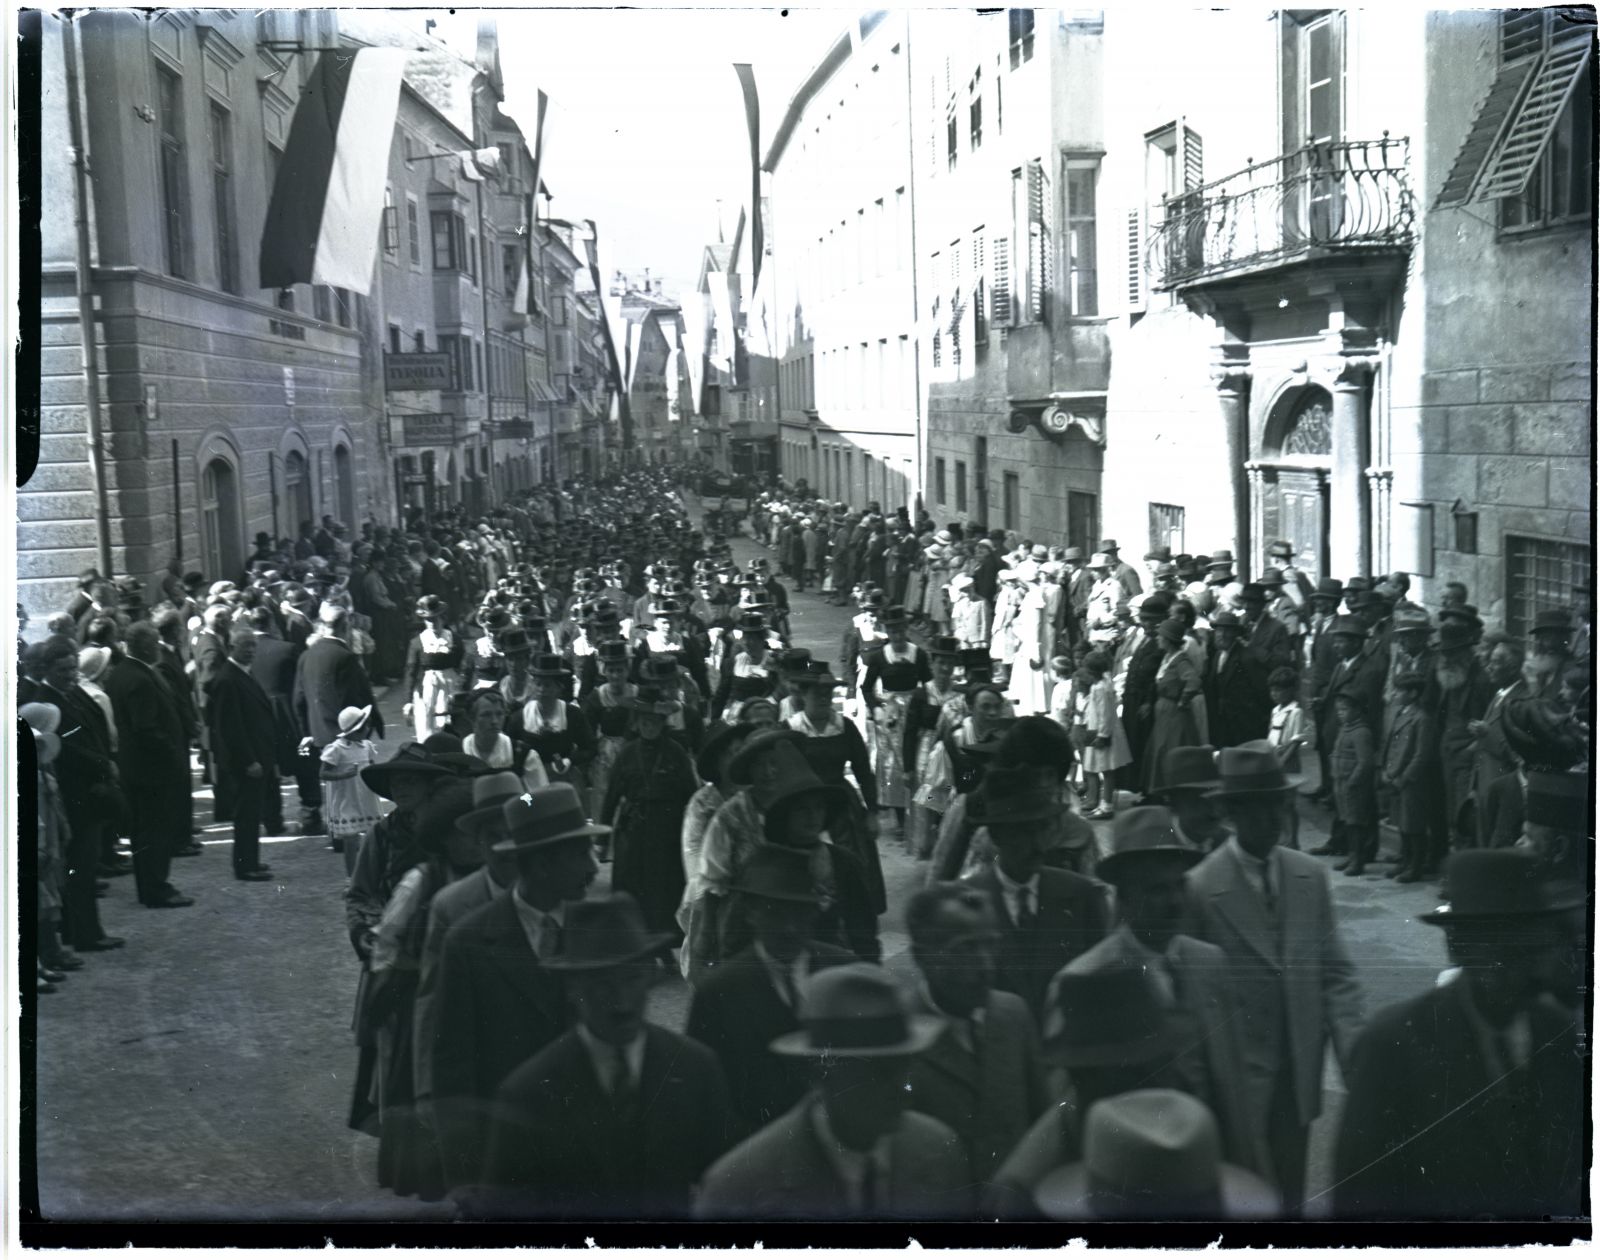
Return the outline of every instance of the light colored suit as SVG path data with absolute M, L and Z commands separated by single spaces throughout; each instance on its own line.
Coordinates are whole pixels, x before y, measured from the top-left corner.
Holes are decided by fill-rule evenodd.
M 821 1102 L 811 1093 L 800 1104 L 730 1151 L 707 1172 L 693 1214 L 700 1219 L 824 1220 L 850 1217 L 849 1194 L 817 1132 L 809 1110 Z M 972 1194 L 960 1138 L 946 1125 L 913 1111 L 907 1111 L 891 1139 L 888 1186 L 877 1216 L 919 1220 L 970 1219 L 973 1211 Z
M 1330 1039 L 1342 1068 L 1348 1067 L 1353 1042 L 1362 1025 L 1362 998 L 1333 908 L 1329 877 L 1322 864 L 1304 853 L 1275 846 L 1267 858 L 1277 908 L 1270 916 L 1265 899 L 1252 883 L 1236 840 L 1221 845 L 1190 872 L 1189 881 L 1200 936 L 1225 952 L 1240 1021 L 1243 1083 L 1258 1124 L 1269 1135 L 1279 1191 L 1291 1212 L 1303 1196 L 1305 1140 L 1310 1124 L 1321 1112 L 1324 1051 Z

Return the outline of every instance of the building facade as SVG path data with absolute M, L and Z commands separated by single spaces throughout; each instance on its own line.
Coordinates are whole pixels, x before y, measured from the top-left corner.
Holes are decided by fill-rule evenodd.
M 917 368 L 918 311 L 913 236 L 909 16 L 877 12 L 861 18 L 853 35 L 843 32 L 791 100 L 764 161 L 770 180 L 771 226 L 781 244 L 764 265 L 772 271 L 774 325 L 771 352 L 777 380 L 780 468 L 787 481 L 803 479 L 826 496 L 855 503 L 876 499 L 888 510 L 912 503 L 921 480 L 923 398 Z

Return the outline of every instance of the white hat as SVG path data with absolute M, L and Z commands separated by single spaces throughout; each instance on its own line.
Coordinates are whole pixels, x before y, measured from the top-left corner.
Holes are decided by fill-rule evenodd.
M 370 718 L 373 706 L 368 705 L 363 707 L 351 706 L 343 708 L 338 715 L 338 724 L 340 735 L 352 734 L 366 724 Z
M 84 678 L 90 681 L 98 679 L 108 666 L 111 659 L 110 649 L 102 646 L 90 644 L 80 648 L 78 655 L 79 669 Z
M 1102 568 L 1111 568 L 1111 563 L 1105 552 L 1096 552 L 1092 554 L 1087 567 L 1091 569 Z

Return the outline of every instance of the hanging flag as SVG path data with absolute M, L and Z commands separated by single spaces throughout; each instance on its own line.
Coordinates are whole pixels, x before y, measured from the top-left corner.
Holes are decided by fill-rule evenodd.
M 688 294 L 683 306 L 683 355 L 688 376 L 691 398 L 690 409 L 697 414 L 701 412 L 707 316 L 704 295 L 698 292 Z
M 708 278 L 713 317 L 715 348 L 711 355 L 712 366 L 725 373 L 732 373 L 736 331 L 734 322 L 730 290 L 730 276 L 721 272 L 712 272 Z
M 373 143 L 373 137 L 389 137 L 394 133 L 401 78 L 409 52 L 403 49 L 373 48 L 350 52 L 323 52 L 302 91 L 268 206 L 259 252 L 260 287 L 275 290 L 303 283 L 325 284 L 365 295 L 370 291 L 388 170 L 389 145 Z
M 639 362 L 643 336 L 643 321 L 628 323 L 626 391 L 631 394 Z
M 611 388 L 610 418 L 619 422 L 622 449 L 631 451 L 633 443 L 632 416 L 626 392 L 623 388 L 623 367 L 619 353 L 620 319 L 616 302 L 610 295 L 607 281 L 602 278 L 611 275 L 609 263 L 594 220 L 585 220 L 587 231 L 584 241 L 586 257 L 600 315 L 600 330 L 607 354 Z
M 538 89 L 533 141 L 533 166 L 530 190 L 526 197 L 526 219 L 528 230 L 525 270 L 531 275 L 535 251 L 537 227 L 537 201 L 544 168 L 548 116 L 550 112 L 550 100 L 546 92 Z M 523 300 L 515 309 L 523 313 L 535 313 L 529 305 L 533 287 L 530 280 L 525 290 L 518 288 Z
M 750 205 L 752 229 L 751 240 L 751 256 L 752 284 L 758 282 L 763 258 L 763 233 L 759 209 L 761 201 L 760 156 L 759 152 L 760 136 L 759 101 L 752 68 L 748 63 L 735 63 L 734 68 L 742 87 L 749 137 L 752 189 Z
M 500 165 L 500 151 L 497 146 L 482 149 L 454 151 L 453 156 L 460 160 L 462 173 L 465 178 L 474 183 L 481 182 L 488 175 L 497 173 Z

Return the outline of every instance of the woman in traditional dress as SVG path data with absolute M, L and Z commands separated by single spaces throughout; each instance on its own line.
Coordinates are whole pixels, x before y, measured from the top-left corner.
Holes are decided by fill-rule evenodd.
M 685 941 L 691 936 L 694 911 L 704 890 L 700 876 L 700 856 L 706 830 L 711 820 L 736 790 L 728 778 L 731 760 L 746 740 L 758 728 L 747 723 L 737 722 L 716 729 L 708 736 L 696 760 L 695 768 L 702 785 L 690 799 L 685 811 L 680 838 L 680 849 L 685 880 L 676 920 Z M 690 957 L 688 949 L 680 952 L 680 970 L 686 980 L 690 977 Z
M 837 890 L 841 925 L 848 947 L 865 961 L 877 961 L 880 955 L 876 920 L 887 908 L 884 880 L 877 846 L 879 801 L 877 781 L 866 745 L 858 729 L 834 708 L 833 697 L 840 682 L 827 673 L 809 673 L 802 681 L 803 708 L 786 726 L 803 737 L 799 750 L 822 783 L 843 789 L 846 806 L 830 829 L 831 842 L 843 855 L 834 863 L 841 882 Z M 852 788 L 845 776 L 848 767 L 856 785 Z
M 927 652 L 908 640 L 909 617 L 904 607 L 896 606 L 885 611 L 882 622 L 887 639 L 867 654 L 862 690 L 867 709 L 880 808 L 893 808 L 904 838 L 907 807 L 911 804 L 910 781 L 904 757 L 905 715 L 911 698 L 932 676 Z
M 1196 747 L 1201 741 L 1195 715 L 1195 701 L 1201 699 L 1201 678 L 1187 649 L 1186 625 L 1180 618 L 1172 617 L 1160 623 L 1156 633 L 1164 654 L 1155 676 L 1155 701 L 1150 733 L 1143 754 L 1140 788 L 1146 796 L 1161 792 L 1165 786 L 1162 768 L 1166 753 L 1175 747 Z
M 590 818 L 601 821 L 611 771 L 622 751 L 632 725 L 632 711 L 629 704 L 637 689 L 628 680 L 630 661 L 626 645 L 620 641 L 601 643 L 596 656 L 606 682 L 586 694 L 579 706 L 598 740 L 597 754 L 589 769 L 590 791 Z
M 585 790 L 588 768 L 599 751 L 593 729 L 579 707 L 566 698 L 570 692 L 572 676 L 561 657 L 550 653 L 535 657 L 530 672 L 535 684 L 535 697 L 509 718 L 507 731 L 515 744 L 536 751 L 542 760 L 548 782 L 569 782 L 582 794 Z
M 776 699 L 779 693 L 781 675 L 778 662 L 772 653 L 766 619 L 760 614 L 747 612 L 739 618 L 737 648 L 730 647 L 730 659 L 722 671 L 722 678 L 712 706 L 712 714 L 728 721 L 729 710 L 750 699 L 763 695 Z
M 632 734 L 615 763 L 597 820 L 611 826 L 614 859 L 613 888 L 633 894 L 651 931 L 671 933 L 674 947 L 682 938 L 676 917 L 686 885 L 682 856 L 683 822 L 688 804 L 698 787 L 692 758 L 677 741 L 665 737 L 667 719 L 681 708 L 681 702 L 665 696 L 658 687 L 642 686 L 623 703 L 632 720 Z
M 511 627 L 497 632 L 498 648 L 505 662 L 506 672 L 495 686 L 505 703 L 507 715 L 518 713 L 535 695 L 535 684 L 529 671 L 534 648 L 529 635 L 521 627 Z
M 413 1047 L 414 1010 L 430 902 L 439 890 L 482 865 L 485 856 L 477 835 L 461 832 L 454 824 L 473 807 L 471 786 L 458 779 L 443 780 L 418 814 L 415 841 L 424 859 L 405 872 L 395 886 L 374 929 L 366 1013 L 376 1036 L 377 1056 L 374 1096 L 379 1124 L 378 1183 L 402 1196 L 416 1194 L 425 1201 L 442 1199 L 446 1190 L 437 1141 L 417 1113 Z
M 494 690 L 486 690 L 475 694 L 469 693 L 471 729 L 462 736 L 462 752 L 468 756 L 475 757 L 493 770 L 512 770 L 520 776 L 528 790 L 549 784 L 543 763 L 537 752 L 525 747 L 519 748 L 505 731 L 507 709 L 501 694 Z
M 932 679 L 922 683 L 913 691 L 907 704 L 903 724 L 902 757 L 911 796 L 907 848 L 919 860 L 925 859 L 931 851 L 942 814 L 931 807 L 923 791 L 928 764 L 940 732 L 940 720 L 949 702 L 960 698 L 961 692 L 954 682 L 955 667 L 960 657 L 960 642 L 953 636 L 939 636 L 931 641 L 928 650 Z
M 424 620 L 423 628 L 410 644 L 405 670 L 407 702 L 404 706 L 404 715 L 412 719 L 417 742 L 424 742 L 430 734 L 447 726 L 450 698 L 457 688 L 456 681 L 463 655 L 463 646 L 446 624 L 447 609 L 443 599 L 436 595 L 424 595 L 416 603 L 416 613 Z

